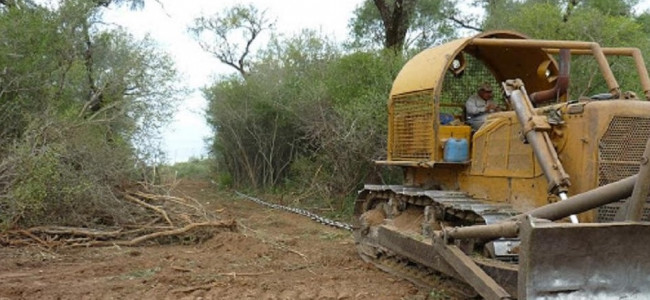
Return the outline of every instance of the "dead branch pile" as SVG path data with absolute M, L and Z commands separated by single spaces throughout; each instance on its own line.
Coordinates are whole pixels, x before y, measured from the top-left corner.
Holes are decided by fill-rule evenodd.
M 237 223 L 233 220 L 221 220 L 217 215 L 206 210 L 200 202 L 190 197 L 177 197 L 150 193 L 139 191 L 122 192 L 121 203 L 136 211 L 137 219 L 127 224 L 102 228 L 88 228 L 61 226 L 39 226 L 26 229 L 13 229 L 0 233 L 0 246 L 18 246 L 35 245 L 48 249 L 67 247 L 128 246 L 135 246 L 150 243 L 166 244 L 171 243 L 180 243 L 184 244 L 201 242 L 211 237 L 217 232 L 226 230 L 231 231 L 237 231 Z

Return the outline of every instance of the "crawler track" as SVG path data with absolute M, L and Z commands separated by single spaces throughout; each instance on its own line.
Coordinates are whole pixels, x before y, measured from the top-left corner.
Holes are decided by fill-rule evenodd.
M 355 233 L 358 251 L 362 258 L 385 271 L 408 280 L 416 284 L 428 287 L 440 287 L 440 282 L 454 278 L 461 279 L 460 275 L 440 256 L 436 252 L 431 244 L 431 235 L 433 231 L 440 230 L 442 226 L 465 226 L 479 224 L 491 224 L 518 214 L 513 208 L 506 204 L 494 204 L 475 199 L 463 192 L 451 191 L 427 190 L 396 185 L 366 185 L 364 190 L 360 193 L 355 206 L 355 212 L 359 217 L 359 225 Z M 516 252 L 512 249 L 518 245 L 518 241 L 510 240 L 494 241 L 486 246 L 477 241 L 478 246 L 474 244 L 460 245 L 472 252 L 480 249 L 491 258 L 477 257 L 477 263 L 484 269 L 502 279 L 506 286 L 513 282 L 512 287 L 516 286 L 516 265 L 503 261 L 516 261 Z M 476 295 L 468 285 L 461 293 L 467 298 Z

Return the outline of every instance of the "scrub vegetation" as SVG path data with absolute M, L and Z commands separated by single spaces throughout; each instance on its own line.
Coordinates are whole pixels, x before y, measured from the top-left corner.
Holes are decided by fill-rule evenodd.
M 150 166 L 160 160 L 161 154 L 157 146 L 160 128 L 168 122 L 183 91 L 171 60 L 165 53 L 160 52 L 149 38 L 138 40 L 120 28 L 103 26 L 99 19 L 102 4 L 89 1 L 60 1 L 57 8 L 41 6 L 29 1 L 1 1 L 0 8 L 0 155 L 0 228 L 6 229 L 50 224 L 87 227 L 112 226 L 131 222 L 137 218 L 129 206 L 119 205 L 124 188 L 149 176 Z

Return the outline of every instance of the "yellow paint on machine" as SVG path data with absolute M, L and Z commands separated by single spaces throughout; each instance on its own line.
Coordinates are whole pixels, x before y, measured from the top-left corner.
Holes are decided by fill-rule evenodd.
M 552 54 L 558 48 L 575 46 L 588 52 L 584 43 L 566 43 L 562 41 L 538 42 L 531 40 L 530 47 L 526 45 L 526 37 L 518 33 L 502 31 L 484 33 L 471 38 L 461 39 L 423 51 L 406 64 L 395 79 L 388 102 L 389 124 L 387 159 L 376 163 L 405 167 L 405 185 L 436 189 L 463 190 L 478 198 L 496 202 L 507 202 L 521 212 L 558 200 L 548 190 L 548 184 L 531 146 L 525 142 L 521 127 L 514 111 L 505 111 L 489 115 L 488 120 L 478 131 L 472 133 L 470 127 L 462 123 L 464 116 L 457 115 L 453 126 L 440 124 L 440 112 L 447 107 L 462 108 L 465 98 L 455 97 L 450 88 L 455 80 L 463 75 L 470 59 L 484 65 L 489 71 L 490 79 L 499 82 L 515 78 L 522 79 L 528 94 L 554 87 L 559 68 Z M 535 109 L 537 121 L 545 123 L 552 114 L 561 116 L 561 122 L 550 126 L 549 136 L 571 181 L 568 194 L 574 195 L 634 174 L 638 171 L 638 163 L 631 160 L 650 137 L 650 102 L 635 100 L 592 101 L 587 99 L 569 103 L 566 98 L 560 98 L 556 103 Z M 470 161 L 458 163 L 444 162 L 444 145 L 451 137 L 467 139 L 470 145 Z M 598 217 L 596 211 L 579 216 L 584 221 L 591 221 Z M 450 93 L 455 103 L 441 103 L 442 92 Z M 610 91 L 618 91 L 617 83 L 613 78 L 606 78 Z M 623 52 L 604 48 L 603 52 L 618 55 Z M 505 41 L 496 47 L 491 39 Z M 643 88 L 650 90 L 645 81 L 641 74 Z M 632 155 L 620 149 L 631 147 Z

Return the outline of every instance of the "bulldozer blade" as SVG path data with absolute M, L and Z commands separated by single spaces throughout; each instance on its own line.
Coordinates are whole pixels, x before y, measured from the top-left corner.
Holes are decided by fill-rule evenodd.
M 650 223 L 595 223 L 581 224 L 553 223 L 527 217 L 520 227 L 521 247 L 518 280 L 518 299 L 650 299 Z

